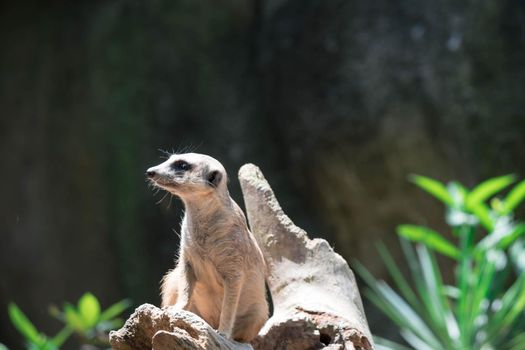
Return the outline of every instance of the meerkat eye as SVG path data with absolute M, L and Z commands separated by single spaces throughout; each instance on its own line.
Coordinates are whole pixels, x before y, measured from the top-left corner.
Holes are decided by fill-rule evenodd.
M 181 160 L 177 160 L 179 161 L 176 161 L 171 165 L 172 169 L 178 172 L 183 172 L 188 170 L 191 168 L 190 164 L 185 161 Z

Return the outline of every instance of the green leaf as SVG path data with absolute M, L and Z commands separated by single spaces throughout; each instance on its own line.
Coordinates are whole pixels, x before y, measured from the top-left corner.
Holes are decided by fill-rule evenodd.
M 502 322 L 502 328 L 509 328 L 515 321 L 520 314 L 522 314 L 525 309 L 525 290 L 524 285 L 525 284 L 521 283 L 521 287 L 518 292 L 516 297 L 510 301 L 511 306 L 509 312 L 505 316 Z M 505 295 L 502 302 L 505 303 Z
M 383 281 L 379 281 L 374 278 L 366 268 L 356 261 L 353 265 L 355 269 L 372 290 L 365 290 L 365 295 L 379 308 L 400 327 L 408 329 L 420 338 L 425 340 L 433 349 L 443 349 L 443 348 L 432 332 L 425 323 L 413 309 L 393 290 Z
M 42 344 L 38 344 L 30 343 L 27 345 L 28 350 L 58 350 L 58 348 L 52 344 L 46 341 L 45 340 Z
M 502 213 L 504 215 L 511 213 L 525 198 L 525 180 L 523 180 L 519 183 L 509 192 L 504 201 Z
M 424 311 L 422 315 L 425 319 L 428 326 L 432 329 L 435 334 L 439 334 L 441 331 L 435 320 L 436 318 L 433 312 L 432 302 L 423 277 L 420 264 L 415 252 L 410 242 L 405 239 L 400 239 L 401 246 L 410 270 L 412 279 L 413 279 L 417 292 L 424 305 Z
M 124 311 L 131 306 L 131 301 L 128 299 L 124 299 L 112 305 L 101 313 L 100 318 L 101 321 L 106 321 L 111 319 L 119 315 Z
M 512 244 L 509 250 L 511 260 L 518 271 L 521 274 L 525 273 L 525 240 L 521 238 L 519 238 Z
M 480 267 L 473 273 L 472 277 L 476 282 L 476 287 L 469 292 L 472 296 L 469 301 L 468 310 L 469 310 L 467 315 L 463 315 L 462 320 L 469 325 L 474 325 L 476 318 L 486 312 L 484 304 L 488 302 L 490 289 L 493 285 L 497 262 L 489 257 L 482 261 Z
M 479 219 L 474 215 L 470 213 L 464 212 L 463 208 L 453 207 L 449 207 L 446 212 L 446 223 L 453 228 L 456 228 L 460 226 L 475 226 L 479 223 Z
M 373 337 L 376 347 L 377 350 L 411 350 L 411 349 L 407 347 L 389 340 L 382 338 L 378 336 L 373 336 Z
M 454 259 L 459 259 L 460 253 L 456 246 L 451 243 L 445 239 L 438 233 L 428 228 L 420 226 L 412 225 L 400 225 L 397 229 L 397 233 L 401 236 L 411 241 L 418 242 L 422 243 L 429 248 Z
M 80 316 L 84 322 L 84 324 L 87 328 L 91 328 L 96 325 L 99 319 L 100 315 L 100 305 L 98 300 L 93 294 L 89 293 L 85 293 L 80 299 L 78 303 L 78 309 Z
M 431 346 L 426 342 L 425 342 L 424 338 L 421 338 L 412 332 L 406 329 L 402 329 L 400 332 L 402 337 L 415 349 L 420 350 L 435 350 L 437 349 Z
M 51 343 L 58 348 L 61 347 L 70 336 L 73 332 L 72 328 L 68 326 L 66 326 L 56 335 L 51 339 Z
M 460 330 L 461 339 L 463 344 L 470 344 L 470 339 L 472 326 L 468 319 L 469 313 L 469 305 L 471 305 L 472 293 L 470 294 L 472 270 L 471 251 L 473 247 L 473 242 L 474 230 L 472 226 L 460 226 L 458 234 L 460 239 L 461 257 L 456 272 L 457 285 L 460 291 L 458 301 L 457 299 L 456 313 Z
M 467 208 L 471 209 L 472 208 L 483 202 L 508 186 L 515 181 L 515 176 L 511 174 L 510 175 L 506 175 L 489 179 L 484 181 L 473 189 L 467 196 L 466 200 Z
M 379 253 L 383 260 L 384 264 L 388 270 L 397 287 L 400 291 L 402 295 L 420 315 L 423 310 L 420 302 L 405 278 L 397 266 L 394 260 L 383 243 L 380 243 L 378 246 Z
M 445 295 L 445 290 L 440 271 L 434 256 L 425 246 L 419 245 L 416 247 L 422 273 L 425 283 L 428 296 L 431 301 L 432 313 L 434 316 L 433 321 L 440 330 L 439 335 L 443 342 L 447 344 L 447 348 L 453 348 L 455 343 L 459 338 L 459 328 L 457 322 L 452 313 L 450 305 Z
M 458 208 L 462 208 L 464 205 L 465 199 L 467 196 L 469 192 L 465 186 L 464 186 L 460 183 L 456 181 L 451 181 L 451 182 L 447 184 L 447 190 L 450 194 L 452 198 L 454 203 L 454 207 Z
M 8 350 L 8 349 L 4 344 L 0 343 L 0 350 Z
M 9 303 L 8 308 L 8 313 L 12 323 L 23 336 L 28 340 L 36 344 L 43 344 L 43 338 L 42 336 L 31 322 L 21 310 L 17 306 L 15 303 Z
M 516 225 L 510 234 L 502 238 L 500 242 L 498 243 L 497 248 L 501 249 L 505 249 L 513 243 L 525 233 L 525 223 L 521 223 L 521 224 Z
M 492 234 L 488 235 L 478 242 L 476 248 L 475 255 L 478 259 L 481 253 L 489 249 L 494 248 L 501 250 L 505 250 L 525 233 L 525 223 L 521 223 L 513 227 L 511 225 L 509 231 L 496 229 Z
M 487 231 L 492 232 L 494 229 L 494 223 L 489 210 L 487 206 L 482 203 L 478 203 L 469 209 L 472 211 L 472 212 L 478 219 L 482 225 Z
M 65 322 L 65 319 L 63 314 L 59 308 L 55 305 L 54 306 L 53 304 L 48 307 L 48 311 L 51 316 L 63 322 Z
M 410 181 L 425 191 L 449 206 L 453 205 L 453 201 L 452 197 L 444 184 L 438 181 L 431 178 L 419 175 L 411 175 L 409 178 Z
M 488 340 L 496 338 L 505 338 L 507 334 L 512 328 L 513 323 L 516 321 L 518 316 L 523 313 L 525 306 L 525 274 L 521 274 L 518 278 L 505 293 L 501 299 L 501 306 L 490 319 L 490 327 L 488 329 L 487 333 Z
M 448 298 L 456 300 L 459 299 L 460 295 L 460 290 L 455 286 L 448 285 L 444 285 L 444 289 L 443 290 L 445 294 Z
M 425 323 L 409 305 L 392 289 L 384 282 L 379 282 L 378 288 L 381 296 L 393 309 L 396 313 L 404 322 L 404 328 L 415 334 L 419 339 L 423 339 L 432 349 L 443 349 L 442 345 Z
M 525 333 L 519 333 L 513 338 L 509 341 L 508 348 L 510 350 L 522 350 L 524 349 L 525 339 Z
M 116 317 L 118 318 L 113 318 L 109 320 L 105 321 L 101 321 L 97 323 L 97 327 L 96 327 L 98 331 L 108 332 L 122 327 L 124 325 L 125 321 L 124 319 L 120 318 Z
M 46 340 L 46 342 L 39 346 L 38 345 L 38 350 L 58 350 L 58 347 L 53 344 L 50 342 Z
M 82 332 L 90 328 L 85 324 L 83 319 L 72 305 L 68 303 L 67 302 L 64 306 L 64 312 L 66 321 L 68 326 L 77 331 Z

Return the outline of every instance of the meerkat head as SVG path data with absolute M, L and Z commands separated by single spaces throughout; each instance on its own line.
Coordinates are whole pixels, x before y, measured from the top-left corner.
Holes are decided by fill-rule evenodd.
M 225 169 L 219 161 L 207 155 L 192 153 L 174 154 L 166 161 L 156 166 L 149 168 L 146 172 L 147 178 L 156 186 L 166 190 L 184 200 L 196 197 L 213 195 L 227 192 L 227 177 Z

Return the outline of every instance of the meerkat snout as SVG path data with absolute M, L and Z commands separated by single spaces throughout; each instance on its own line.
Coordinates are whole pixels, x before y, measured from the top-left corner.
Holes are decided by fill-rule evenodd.
M 154 178 L 156 176 L 156 172 L 155 170 L 151 170 L 151 168 L 146 171 L 146 176 L 149 178 Z

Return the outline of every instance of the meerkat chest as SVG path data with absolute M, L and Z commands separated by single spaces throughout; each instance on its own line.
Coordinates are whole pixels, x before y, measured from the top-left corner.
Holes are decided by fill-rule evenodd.
M 214 285 L 220 285 L 221 281 L 220 277 L 217 272 L 217 268 L 216 264 L 210 257 L 206 252 L 201 249 L 192 249 L 186 253 L 186 257 L 187 256 L 197 281 L 201 282 L 205 284 Z
M 231 260 L 238 256 L 241 250 L 237 249 L 238 244 L 241 240 L 235 227 L 225 220 L 204 220 L 199 222 L 191 221 L 184 225 L 183 237 L 183 245 L 185 254 L 192 266 L 197 280 L 204 281 L 218 281 L 219 283 L 223 280 L 217 271 L 224 271 L 226 267 L 231 265 Z

